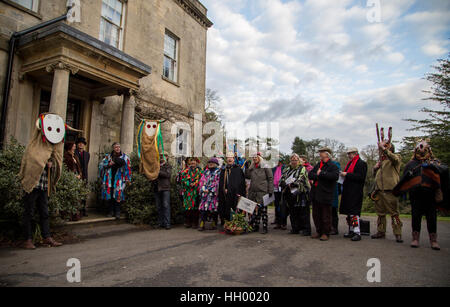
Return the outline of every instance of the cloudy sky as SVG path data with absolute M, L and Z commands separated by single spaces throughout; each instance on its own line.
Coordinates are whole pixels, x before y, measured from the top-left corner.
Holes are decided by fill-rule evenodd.
M 207 87 L 216 90 L 221 97 L 224 118 L 229 127 L 240 128 L 259 122 L 278 121 L 280 129 L 280 149 L 284 152 L 289 152 L 294 137 L 298 136 L 304 139 L 321 138 L 334 138 L 349 146 L 363 147 L 376 141 L 375 123 L 394 127 L 394 139 L 399 140 L 405 135 L 412 135 L 407 130 L 409 124 L 401 119 L 409 117 L 423 117 L 417 110 L 429 104 L 423 101 L 423 90 L 430 86 L 423 78 L 438 58 L 446 57 L 450 47 L 450 0 L 305 0 L 202 0 L 214 25 L 208 32 L 207 69 Z M 380 3 L 379 23 L 375 9 L 371 7 L 370 2 Z

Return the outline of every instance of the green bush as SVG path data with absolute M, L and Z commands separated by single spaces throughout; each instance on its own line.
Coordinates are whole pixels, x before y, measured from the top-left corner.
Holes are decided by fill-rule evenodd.
M 25 147 L 21 145 L 15 140 L 11 139 L 9 143 L 0 152 L 0 193 L 2 196 L 0 202 L 0 231 L 2 235 L 12 239 L 14 237 L 21 232 L 20 220 L 23 212 L 22 198 L 24 194 L 23 190 L 17 175 L 20 169 L 21 159 L 24 153 Z
M 143 175 L 139 173 L 139 159 L 135 153 L 132 153 L 130 157 L 132 168 L 132 180 L 130 185 L 126 189 L 126 200 L 122 206 L 128 221 L 133 224 L 148 224 L 154 226 L 158 226 L 158 212 L 155 201 L 153 184 Z M 178 191 L 175 180 L 178 170 L 173 167 L 172 175 L 170 196 L 171 212 L 171 223 L 175 225 L 183 222 L 183 216 L 184 212 L 181 201 L 178 195 Z
M 65 213 L 65 218 L 70 218 L 70 216 L 76 214 L 80 210 L 82 205 L 81 201 L 86 200 L 89 193 L 89 189 L 82 180 L 80 180 L 76 177 L 74 173 L 67 171 L 65 166 L 63 166 L 63 170 L 59 181 L 56 187 L 56 192 L 52 194 L 49 200 L 49 211 L 54 214 L 52 215 L 57 219 L 61 217 L 58 213 Z
M 2 196 L 0 204 L 0 234 L 5 237 L 13 239 L 17 239 L 22 233 L 23 198 L 24 192 L 18 178 L 21 161 L 25 147 L 19 144 L 15 139 L 11 139 L 0 152 L 0 192 Z M 75 214 L 80 207 L 80 201 L 86 200 L 89 190 L 82 181 L 78 180 L 73 173 L 69 172 L 63 166 L 61 177 L 56 187 L 56 192 L 49 199 L 49 205 L 50 223 L 53 225 L 63 222 L 58 213 L 65 212 L 69 214 Z M 35 222 L 39 220 L 39 216 L 35 216 Z M 39 226 L 35 229 L 39 230 Z

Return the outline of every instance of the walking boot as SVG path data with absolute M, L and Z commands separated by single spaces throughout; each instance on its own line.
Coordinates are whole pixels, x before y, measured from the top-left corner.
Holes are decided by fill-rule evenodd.
M 385 233 L 381 232 L 378 232 L 370 237 L 373 239 L 385 239 Z
M 398 243 L 403 243 L 403 241 L 401 235 L 395 235 L 396 241 Z
M 56 241 L 51 237 L 47 237 L 49 238 L 44 239 L 43 244 L 50 245 L 48 246 L 54 247 L 58 247 L 64 245 L 61 243 Z
M 414 231 L 412 233 L 412 241 L 410 245 L 413 248 L 418 248 L 419 246 L 419 244 L 420 232 Z
M 25 241 L 23 245 L 24 250 L 25 249 L 29 249 L 32 250 L 36 249 L 36 248 L 31 239 L 29 239 Z
M 436 233 L 433 233 L 429 234 L 430 239 L 431 247 L 433 250 L 440 250 L 440 247 L 437 242 L 437 235 Z

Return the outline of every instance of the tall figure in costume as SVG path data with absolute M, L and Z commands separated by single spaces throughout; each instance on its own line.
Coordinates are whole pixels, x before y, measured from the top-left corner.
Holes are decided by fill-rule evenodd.
M 347 215 L 347 222 L 349 229 L 348 233 L 343 236 L 349 238 L 353 241 L 361 241 L 360 220 L 363 198 L 363 192 L 367 171 L 367 163 L 360 158 L 357 148 L 349 148 L 347 154 L 349 160 L 345 168 L 340 174 L 344 179 L 340 208 L 340 214 L 344 214 Z
M 421 140 L 415 148 L 412 159 L 406 164 L 402 178 L 398 184 L 394 189 L 394 194 L 399 195 L 408 191 L 412 209 L 412 238 L 411 247 L 418 248 L 421 228 L 422 217 L 425 216 L 426 218 L 431 247 L 434 250 L 440 250 L 437 240 L 437 207 L 448 208 L 448 190 L 449 192 L 448 170 L 447 166 L 441 164 L 433 155 L 431 148 L 427 140 Z
M 106 155 L 99 165 L 99 176 L 102 181 L 102 186 L 101 195 L 102 199 L 109 202 L 109 211 L 108 216 L 115 216 L 118 220 L 120 217 L 120 205 L 125 199 L 125 186 L 131 182 L 131 165 L 130 158 L 124 153 L 121 150 L 120 144 L 116 142 L 112 146 L 112 152 Z
M 48 197 L 56 191 L 56 187 L 62 172 L 63 157 L 62 157 L 65 134 L 67 129 L 75 130 L 65 124 L 63 120 L 58 114 L 46 113 L 39 116 L 36 122 L 36 128 L 25 150 L 22 160 L 19 174 L 19 178 L 25 193 L 23 201 L 24 205 L 23 223 L 25 238 L 24 248 L 29 249 L 35 249 L 32 239 L 32 231 L 31 224 L 35 205 L 39 209 L 41 232 L 45 244 L 52 246 L 58 246 L 62 245 L 51 237 L 49 226 Z
M 214 157 L 208 160 L 208 166 L 203 173 L 200 182 L 199 186 L 200 190 L 200 205 L 199 207 L 201 219 L 201 223 L 199 229 L 201 231 L 205 229 L 205 224 L 207 220 L 212 220 L 213 224 L 212 228 L 216 228 L 218 220 L 218 201 L 219 187 L 220 175 L 219 162 L 217 158 Z
M 160 169 L 160 158 L 159 149 L 160 145 L 163 155 L 163 160 L 165 160 L 160 121 L 142 120 L 138 128 L 137 139 L 136 138 L 137 150 L 138 156 L 140 160 L 140 168 L 139 166 L 140 173 L 142 173 L 146 176 L 148 180 L 152 181 L 157 180 Z
M 246 185 L 244 173 L 242 169 L 239 165 L 235 164 L 235 156 L 233 152 L 226 152 L 226 165 L 222 169 L 220 174 L 219 193 L 219 213 L 222 225 L 224 225 L 225 221 L 231 221 L 231 210 L 236 210 L 237 204 L 239 199 L 238 195 L 242 196 L 246 196 Z
M 400 175 L 401 159 L 400 155 L 395 154 L 395 147 L 391 142 L 392 136 L 391 129 L 390 127 L 388 140 L 384 140 L 384 133 L 382 128 L 381 131 L 381 139 L 379 138 L 378 146 L 380 153 L 380 161 L 374 166 L 375 182 L 375 190 L 370 197 L 375 201 L 375 209 L 378 216 L 377 225 L 378 230 L 376 234 L 372 235 L 371 239 L 384 239 L 386 231 L 386 215 L 390 214 L 391 216 L 393 232 L 396 238 L 396 242 L 403 243 L 402 236 L 402 223 L 399 217 L 399 204 L 398 199 L 392 192 L 394 188 L 400 180 Z M 377 133 L 378 131 L 378 124 L 377 126 Z
M 180 176 L 181 182 L 182 187 L 184 192 L 183 195 L 183 203 L 185 210 L 185 228 L 191 228 L 195 229 L 198 227 L 199 215 L 199 187 L 200 181 L 202 174 L 202 170 L 199 166 L 200 162 L 198 158 L 193 158 L 189 158 L 188 163 L 189 167 L 182 172 Z

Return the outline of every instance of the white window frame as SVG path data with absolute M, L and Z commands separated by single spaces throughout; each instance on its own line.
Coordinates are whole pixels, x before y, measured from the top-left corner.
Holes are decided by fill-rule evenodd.
M 111 45 L 112 46 L 119 49 L 119 50 L 123 50 L 123 41 L 125 22 L 126 11 L 127 7 L 126 8 L 127 1 L 125 0 L 116 0 L 122 3 L 122 10 L 120 26 L 117 25 L 109 20 L 101 14 L 100 19 L 101 19 L 100 24 L 100 30 L 101 28 L 101 24 L 103 20 L 105 23 L 109 23 L 119 27 L 118 44 L 117 46 Z M 99 39 L 104 42 L 101 38 L 101 31 L 99 34 Z M 103 5 L 103 0 L 101 0 L 101 5 Z
M 178 129 L 177 127 L 176 142 L 176 156 L 185 156 L 183 157 L 189 156 L 189 149 L 190 151 L 189 145 L 190 131 L 179 127 Z M 182 146 L 182 150 L 180 150 L 180 145 Z
M 39 0 L 31 0 L 32 2 L 31 7 L 28 7 L 23 5 L 16 1 L 19 1 L 17 0 L 11 0 L 9 1 L 13 2 L 18 5 L 25 8 L 37 13 L 39 9 Z
M 175 83 L 178 83 L 178 70 L 179 64 L 178 66 L 179 58 L 179 53 L 180 39 L 170 31 L 166 29 L 164 36 L 163 57 L 163 74 L 162 74 L 164 78 Z M 165 49 L 165 41 L 167 35 L 175 41 L 175 59 L 174 59 L 169 55 L 166 54 Z M 174 62 L 174 68 L 173 79 L 167 76 L 165 76 L 165 60 L 167 57 L 170 61 Z

